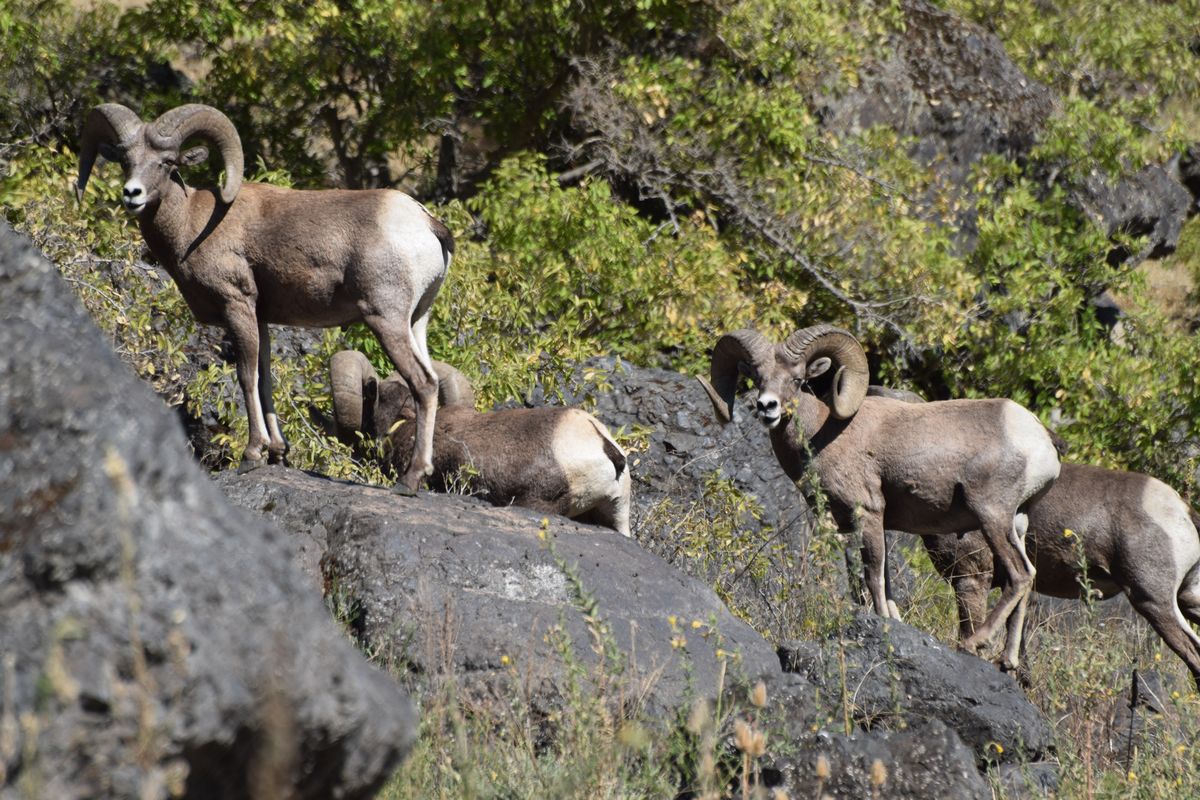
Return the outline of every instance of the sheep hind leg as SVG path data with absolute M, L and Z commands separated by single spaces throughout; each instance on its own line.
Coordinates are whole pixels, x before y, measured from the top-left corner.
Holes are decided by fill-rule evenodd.
M 1131 604 L 1150 624 L 1168 646 L 1173 651 L 1182 659 L 1192 675 L 1199 692 L 1200 690 L 1200 647 L 1197 643 L 1196 636 L 1173 598 L 1167 601 L 1159 601 L 1144 597 L 1140 598 L 1130 597 Z
M 1000 520 L 980 515 L 981 529 L 992 551 L 996 568 L 1003 569 L 1009 578 L 1001 587 L 1001 595 L 996 605 L 971 636 L 962 642 L 963 649 L 979 654 L 992 643 L 1002 622 L 1007 624 L 1006 644 L 1003 656 L 1003 668 L 1014 671 L 1019 666 L 1020 638 L 1025 609 L 1023 602 L 1032 586 L 1034 569 L 1024 550 L 1024 530 L 1016 519 Z M 1014 615 L 1018 615 L 1016 620 L 1009 620 Z
M 244 473 L 264 465 L 263 450 L 270 438 L 260 401 L 258 369 L 259 355 L 259 334 L 252 301 L 236 304 L 226 309 L 227 327 L 234 345 L 237 377 L 243 393 L 248 421 L 249 434 L 247 445 L 238 468 L 238 473 Z
M 286 456 L 289 446 L 282 433 L 273 401 L 273 387 L 270 366 L 271 359 L 269 330 L 266 323 L 259 321 L 258 328 L 258 390 L 264 413 L 268 434 L 268 461 L 273 464 L 277 463 L 286 464 Z
M 393 319 L 377 315 L 364 315 L 364 321 L 376 336 L 401 376 L 407 384 L 416 403 L 416 418 L 414 448 L 408 469 L 393 489 L 398 495 L 415 496 L 423 479 L 432 472 L 432 442 L 437 403 L 438 379 L 424 350 L 424 343 L 416 338 L 407 318 Z

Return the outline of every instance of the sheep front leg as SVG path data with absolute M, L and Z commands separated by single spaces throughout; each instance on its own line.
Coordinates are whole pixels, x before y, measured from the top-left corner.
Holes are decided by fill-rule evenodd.
M 882 513 L 861 511 L 859 517 L 862 532 L 864 572 L 868 590 L 871 595 L 875 611 L 879 615 L 886 618 L 899 618 L 898 611 L 894 613 L 895 605 L 888 602 L 885 581 L 886 555 L 886 543 Z
M 239 473 L 247 472 L 265 464 L 262 451 L 270 438 L 260 400 L 258 368 L 259 358 L 259 341 L 258 328 L 253 301 L 240 300 L 227 308 L 225 316 L 235 351 L 237 377 L 244 397 L 249 429 L 248 443 L 238 469 Z
M 415 495 L 424 477 L 432 473 L 433 434 L 437 407 L 438 378 L 424 352 L 423 342 L 418 342 L 408 321 L 403 318 L 395 320 L 377 315 L 364 315 L 364 321 L 376 336 L 408 386 L 416 404 L 415 434 L 413 451 L 408 469 L 394 489 L 396 493 L 409 496 Z
M 273 388 L 270 367 L 271 356 L 270 351 L 270 336 L 267 323 L 259 321 L 258 326 L 258 391 L 261 403 L 264 410 L 269 439 L 268 456 L 269 463 L 286 463 L 285 459 L 288 445 L 281 431 L 273 400 Z

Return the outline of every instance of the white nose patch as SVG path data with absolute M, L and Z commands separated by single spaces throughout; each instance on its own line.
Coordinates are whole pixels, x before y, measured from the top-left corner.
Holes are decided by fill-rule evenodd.
M 122 201 L 126 208 L 132 211 L 136 211 L 146 204 L 146 193 L 145 188 L 140 180 L 130 180 L 124 184 Z

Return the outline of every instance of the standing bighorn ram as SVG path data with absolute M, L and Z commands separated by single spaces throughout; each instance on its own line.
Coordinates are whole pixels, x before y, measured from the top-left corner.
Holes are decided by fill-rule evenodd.
M 630 537 L 631 483 L 626 456 L 597 418 L 578 408 L 550 407 L 505 409 L 482 413 L 474 408 L 474 391 L 465 375 L 446 363 L 432 362 L 439 377 L 439 411 L 435 427 L 432 484 L 441 488 L 467 474 L 472 489 L 494 505 L 512 504 L 593 522 Z M 412 451 L 412 401 L 406 387 L 393 376 L 381 381 L 366 357 L 357 351 L 343 351 L 332 356 L 330 368 L 334 410 L 333 434 L 352 446 L 359 432 L 375 438 L 386 436 L 391 447 L 389 460 L 398 467 L 407 461 Z
M 232 339 L 249 422 L 249 441 L 243 455 L 241 470 L 261 465 L 266 444 L 271 462 L 282 460 L 287 448 L 273 407 L 268 323 L 330 328 L 362 320 L 374 333 L 418 401 L 416 419 L 418 450 L 396 490 L 415 491 L 431 467 L 437 384 L 426 346 L 426 330 L 431 306 L 446 274 L 454 247 L 449 230 L 414 199 L 392 190 L 299 190 L 242 182 L 243 155 L 239 136 L 230 120 L 216 108 L 195 104 L 176 107 L 147 124 L 125 106 L 109 103 L 92 108 L 83 129 L 77 187 L 81 197 L 98 154 L 124 168 L 123 205 L 136 217 L 149 250 L 172 277 L 198 322 L 227 327 Z M 225 172 L 225 187 L 191 188 L 184 184 L 178 168 L 203 162 L 209 156 L 206 147 L 181 148 L 193 136 L 207 140 L 220 152 Z
M 1059 475 L 1059 460 L 1048 432 L 1032 413 L 1010 400 L 955 400 L 916 405 L 884 397 L 867 397 L 868 373 L 866 355 L 853 335 L 825 324 L 797 331 L 776 346 L 755 330 L 740 330 L 720 337 L 711 356 L 711 383 L 701 379 L 722 424 L 730 421 L 740 376 L 744 370 L 758 389 L 757 414 L 769 430 L 772 449 L 788 477 L 801 485 L 810 469 L 827 495 L 830 511 L 840 530 L 848 532 L 861 524 L 866 580 L 877 614 L 895 616 L 885 597 L 885 527 L 917 534 L 955 533 L 981 529 L 995 557 L 1011 577 L 994 609 L 963 646 L 977 653 L 988 645 L 1012 614 L 1019 618 L 1010 628 L 1001 666 L 1015 670 L 1019 660 L 1021 618 L 1034 572 L 1024 550 L 1025 504 Z

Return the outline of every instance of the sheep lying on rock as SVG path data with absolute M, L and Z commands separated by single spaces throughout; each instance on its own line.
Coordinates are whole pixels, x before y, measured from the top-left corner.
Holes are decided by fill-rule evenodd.
M 1200 519 L 1171 487 L 1148 475 L 1064 462 L 1056 482 L 1028 505 L 1027 553 L 1037 569 L 1033 590 L 1049 596 L 1072 599 L 1083 597 L 1084 564 L 1088 584 L 1104 600 L 1121 592 L 1187 666 L 1200 689 L 1200 639 L 1188 622 L 1200 623 Z M 953 585 L 959 612 L 961 637 L 970 638 L 984 614 L 989 589 L 1006 582 L 980 532 L 971 532 L 958 536 L 924 536 L 923 542 L 937 571 Z
M 495 505 L 513 504 L 604 525 L 630 537 L 631 482 L 625 455 L 601 422 L 580 409 L 555 407 L 498 410 L 484 413 L 475 410 L 473 389 L 464 375 L 448 364 L 432 361 L 439 380 L 439 411 L 434 431 L 432 483 L 439 488 L 465 480 L 473 491 Z M 356 432 L 389 439 L 391 463 L 401 467 L 410 456 L 413 446 L 413 405 L 407 386 L 393 375 L 381 381 L 365 356 L 353 350 L 334 354 L 330 366 L 333 391 L 335 434 L 348 444 L 356 441 Z
M 1017 668 L 1025 598 L 1035 572 L 1024 552 L 1025 504 L 1059 475 L 1058 455 L 1047 431 L 1032 413 L 1010 400 L 959 400 L 920 404 L 867 395 L 868 375 L 866 355 L 851 333 L 823 324 L 792 333 L 782 344 L 774 345 L 755 330 L 742 330 L 721 336 L 712 352 L 711 383 L 702 380 L 720 421 L 729 422 L 741 373 L 749 376 L 758 390 L 757 415 L 770 431 L 771 447 L 788 477 L 802 486 L 810 470 L 826 494 L 834 520 L 842 531 L 862 530 L 866 581 L 877 613 L 894 617 L 885 595 L 885 527 L 918 534 L 955 533 L 981 529 L 991 551 L 1010 576 L 997 605 L 963 646 L 977 652 L 986 647 L 1012 615 L 1018 617 L 1010 627 L 1002 667 Z
M 449 231 L 418 202 L 400 192 L 388 190 L 299 190 L 242 182 L 243 154 L 240 139 L 231 121 L 215 107 L 193 104 L 175 108 L 146 124 L 126 106 L 110 103 L 92 108 L 83 129 L 77 189 L 82 196 L 98 154 L 124 168 L 123 204 L 136 217 L 148 248 L 173 279 L 198 322 L 227 327 L 233 340 L 237 371 L 249 420 L 249 439 L 240 467 L 247 470 L 262 464 L 265 444 L 271 461 L 282 461 L 287 449 L 272 402 L 268 323 L 320 327 L 339 326 L 361 320 L 371 329 L 418 401 L 416 415 L 418 449 L 396 490 L 413 492 L 431 468 L 432 435 L 436 409 L 436 382 L 425 343 L 430 307 L 445 277 L 455 245 Z M 209 156 L 206 147 L 181 148 L 192 137 L 204 138 L 218 148 L 225 170 L 225 187 L 188 188 L 178 168 L 203 162 Z

